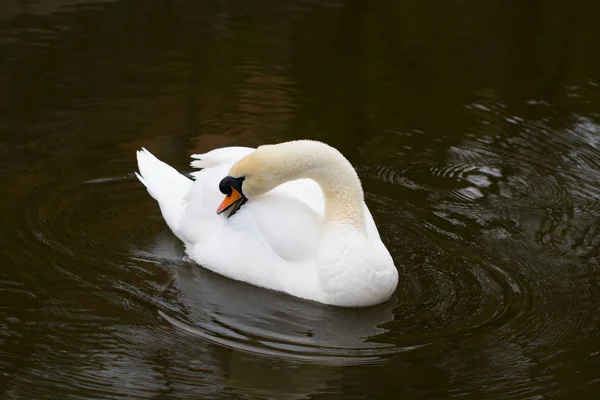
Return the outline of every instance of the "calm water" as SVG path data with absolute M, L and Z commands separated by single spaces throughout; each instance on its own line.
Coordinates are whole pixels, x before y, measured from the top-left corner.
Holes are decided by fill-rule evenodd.
M 219 0 L 31 1 L 2 0 L 0 12 L 0 397 L 8 399 L 80 398 L 343 399 L 588 399 L 600 394 L 600 32 L 598 1 L 561 2 L 552 0 L 414 1 Z M 368 204 L 400 271 L 399 288 L 390 302 L 365 310 L 342 310 L 306 302 L 225 279 L 186 261 L 180 244 L 165 227 L 157 206 L 134 176 L 134 151 L 143 145 L 183 172 L 189 172 L 189 155 L 225 145 L 255 145 L 298 138 L 320 139 L 340 148 L 354 164 L 363 179 Z

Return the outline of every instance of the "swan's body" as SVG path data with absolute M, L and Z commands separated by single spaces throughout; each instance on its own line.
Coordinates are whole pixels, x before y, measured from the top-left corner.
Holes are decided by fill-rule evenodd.
M 349 162 L 336 150 L 322 143 L 309 141 L 296 141 L 276 145 L 262 146 L 257 149 L 238 147 L 221 148 L 201 155 L 194 155 L 192 165 L 203 169 L 193 173 L 194 180 L 188 179 L 144 149 L 138 152 L 139 178 L 159 205 L 164 219 L 176 236 L 184 242 L 188 256 L 201 265 L 224 276 L 298 297 L 338 306 L 370 306 L 387 300 L 396 288 L 398 275 L 391 256 L 381 241 L 373 219 L 364 201 L 359 179 Z M 231 218 L 215 213 L 223 198 L 218 185 L 227 176 L 243 181 L 240 189 L 249 200 Z

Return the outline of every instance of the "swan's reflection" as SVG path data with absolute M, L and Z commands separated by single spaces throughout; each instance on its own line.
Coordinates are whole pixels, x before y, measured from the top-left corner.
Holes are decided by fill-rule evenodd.
M 170 234 L 162 234 L 157 237 L 151 255 L 172 261 L 174 265 L 174 280 L 173 285 L 176 289 L 176 302 L 186 311 L 175 314 L 168 312 L 162 314 L 168 321 L 188 332 L 231 348 L 270 356 L 309 360 L 313 362 L 338 363 L 375 362 L 383 354 L 399 350 L 391 344 L 386 344 L 381 335 L 387 331 L 384 325 L 394 319 L 392 308 L 398 301 L 394 298 L 379 306 L 360 309 L 343 309 L 303 300 L 222 277 L 190 262 L 182 262 L 184 254 L 181 247 Z
M 173 269 L 173 282 L 164 297 L 175 296 L 167 301 L 174 306 L 158 312 L 179 331 L 190 333 L 192 338 L 186 347 L 190 354 L 179 354 L 178 359 L 207 359 L 219 373 L 219 386 L 227 388 L 246 398 L 303 399 L 331 388 L 332 382 L 339 382 L 342 370 L 340 364 L 374 363 L 385 360 L 384 355 L 402 350 L 381 338 L 388 330 L 384 326 L 395 318 L 391 308 L 398 302 L 395 298 L 381 305 L 364 309 L 341 309 L 295 298 L 225 278 L 185 260 L 182 245 L 167 230 L 157 236 L 154 244 L 145 256 L 159 260 L 164 264 L 171 264 Z

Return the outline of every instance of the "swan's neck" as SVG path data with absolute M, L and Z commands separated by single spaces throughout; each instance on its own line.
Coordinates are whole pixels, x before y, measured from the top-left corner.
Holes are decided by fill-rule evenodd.
M 325 229 L 347 226 L 363 232 L 365 231 L 364 221 L 363 198 L 362 189 L 358 190 L 353 190 L 346 188 L 341 188 L 338 190 L 333 190 L 328 186 L 326 182 L 321 182 L 315 179 L 322 189 L 325 199 L 325 204 L 324 221 Z
M 286 143 L 273 146 L 273 152 L 256 150 L 264 155 L 259 161 L 266 170 L 277 170 L 276 175 L 270 177 L 275 186 L 289 180 L 304 179 L 312 179 L 320 185 L 325 199 L 324 224 L 316 259 L 317 263 L 315 287 L 324 302 L 331 304 L 350 306 L 377 304 L 391 294 L 397 282 L 391 274 L 373 272 L 377 270 L 386 271 L 390 269 L 395 271 L 391 257 L 382 254 L 373 246 L 366 232 L 364 196 L 358 175 L 348 160 L 335 149 L 319 142 L 300 141 Z
M 284 175 L 289 180 L 305 178 L 312 179 L 320 185 L 325 199 L 324 225 L 325 230 L 348 227 L 363 232 L 365 231 L 364 204 L 364 195 L 359 177 L 349 161 L 337 150 L 320 142 L 308 141 L 297 141 L 279 144 L 278 154 L 286 159 Z

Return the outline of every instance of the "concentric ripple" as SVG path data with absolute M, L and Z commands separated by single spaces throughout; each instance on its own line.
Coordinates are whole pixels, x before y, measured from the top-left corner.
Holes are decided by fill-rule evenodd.
M 219 346 L 270 358 L 325 364 L 381 364 L 403 353 L 417 351 L 423 347 L 437 344 L 452 337 L 465 335 L 472 331 L 491 329 L 508 322 L 522 311 L 524 289 L 508 274 L 495 266 L 479 265 L 463 259 L 461 266 L 450 269 L 444 268 L 446 255 L 421 260 L 417 251 L 411 260 L 411 269 L 404 273 L 399 293 L 390 301 L 377 307 L 361 310 L 344 310 L 295 299 L 220 277 L 191 263 L 179 265 L 174 284 L 178 307 L 159 310 L 159 314 L 176 328 L 186 332 L 198 340 L 210 342 Z
M 431 253 L 430 249 L 438 246 L 434 243 L 414 245 L 433 232 L 444 232 L 443 228 L 434 220 L 395 233 L 398 225 L 385 223 L 401 218 L 415 221 L 414 214 L 399 215 L 397 211 L 388 214 L 392 200 L 369 194 L 369 204 L 386 237 L 400 237 L 414 247 L 404 250 L 398 241 L 388 245 L 393 254 L 411 254 L 410 260 L 398 260 L 403 278 L 396 296 L 385 304 L 364 310 L 342 310 L 292 298 L 220 277 L 186 260 L 181 243 L 166 231 L 157 206 L 132 175 L 82 181 L 78 190 L 68 191 L 73 183 L 54 181 L 48 182 L 26 196 L 20 204 L 20 236 L 34 245 L 53 249 L 58 254 L 51 266 L 61 281 L 67 280 L 118 306 L 120 314 L 142 313 L 156 336 L 168 337 L 168 326 L 191 335 L 200 349 L 208 344 L 275 359 L 324 364 L 383 364 L 392 358 L 474 332 L 493 328 L 506 323 L 519 312 L 525 290 L 508 272 L 486 262 L 476 262 L 473 255 L 460 257 L 448 252 Z M 156 232 L 142 242 L 136 236 L 147 230 Z M 84 212 L 95 204 L 103 204 L 98 214 Z M 49 197 L 61 200 L 47 203 L 42 200 Z M 73 245 L 73 238 L 79 238 L 77 247 Z M 80 263 L 91 266 L 80 269 Z M 130 204 L 140 205 L 133 210 Z M 112 236 L 121 238 L 116 243 Z

